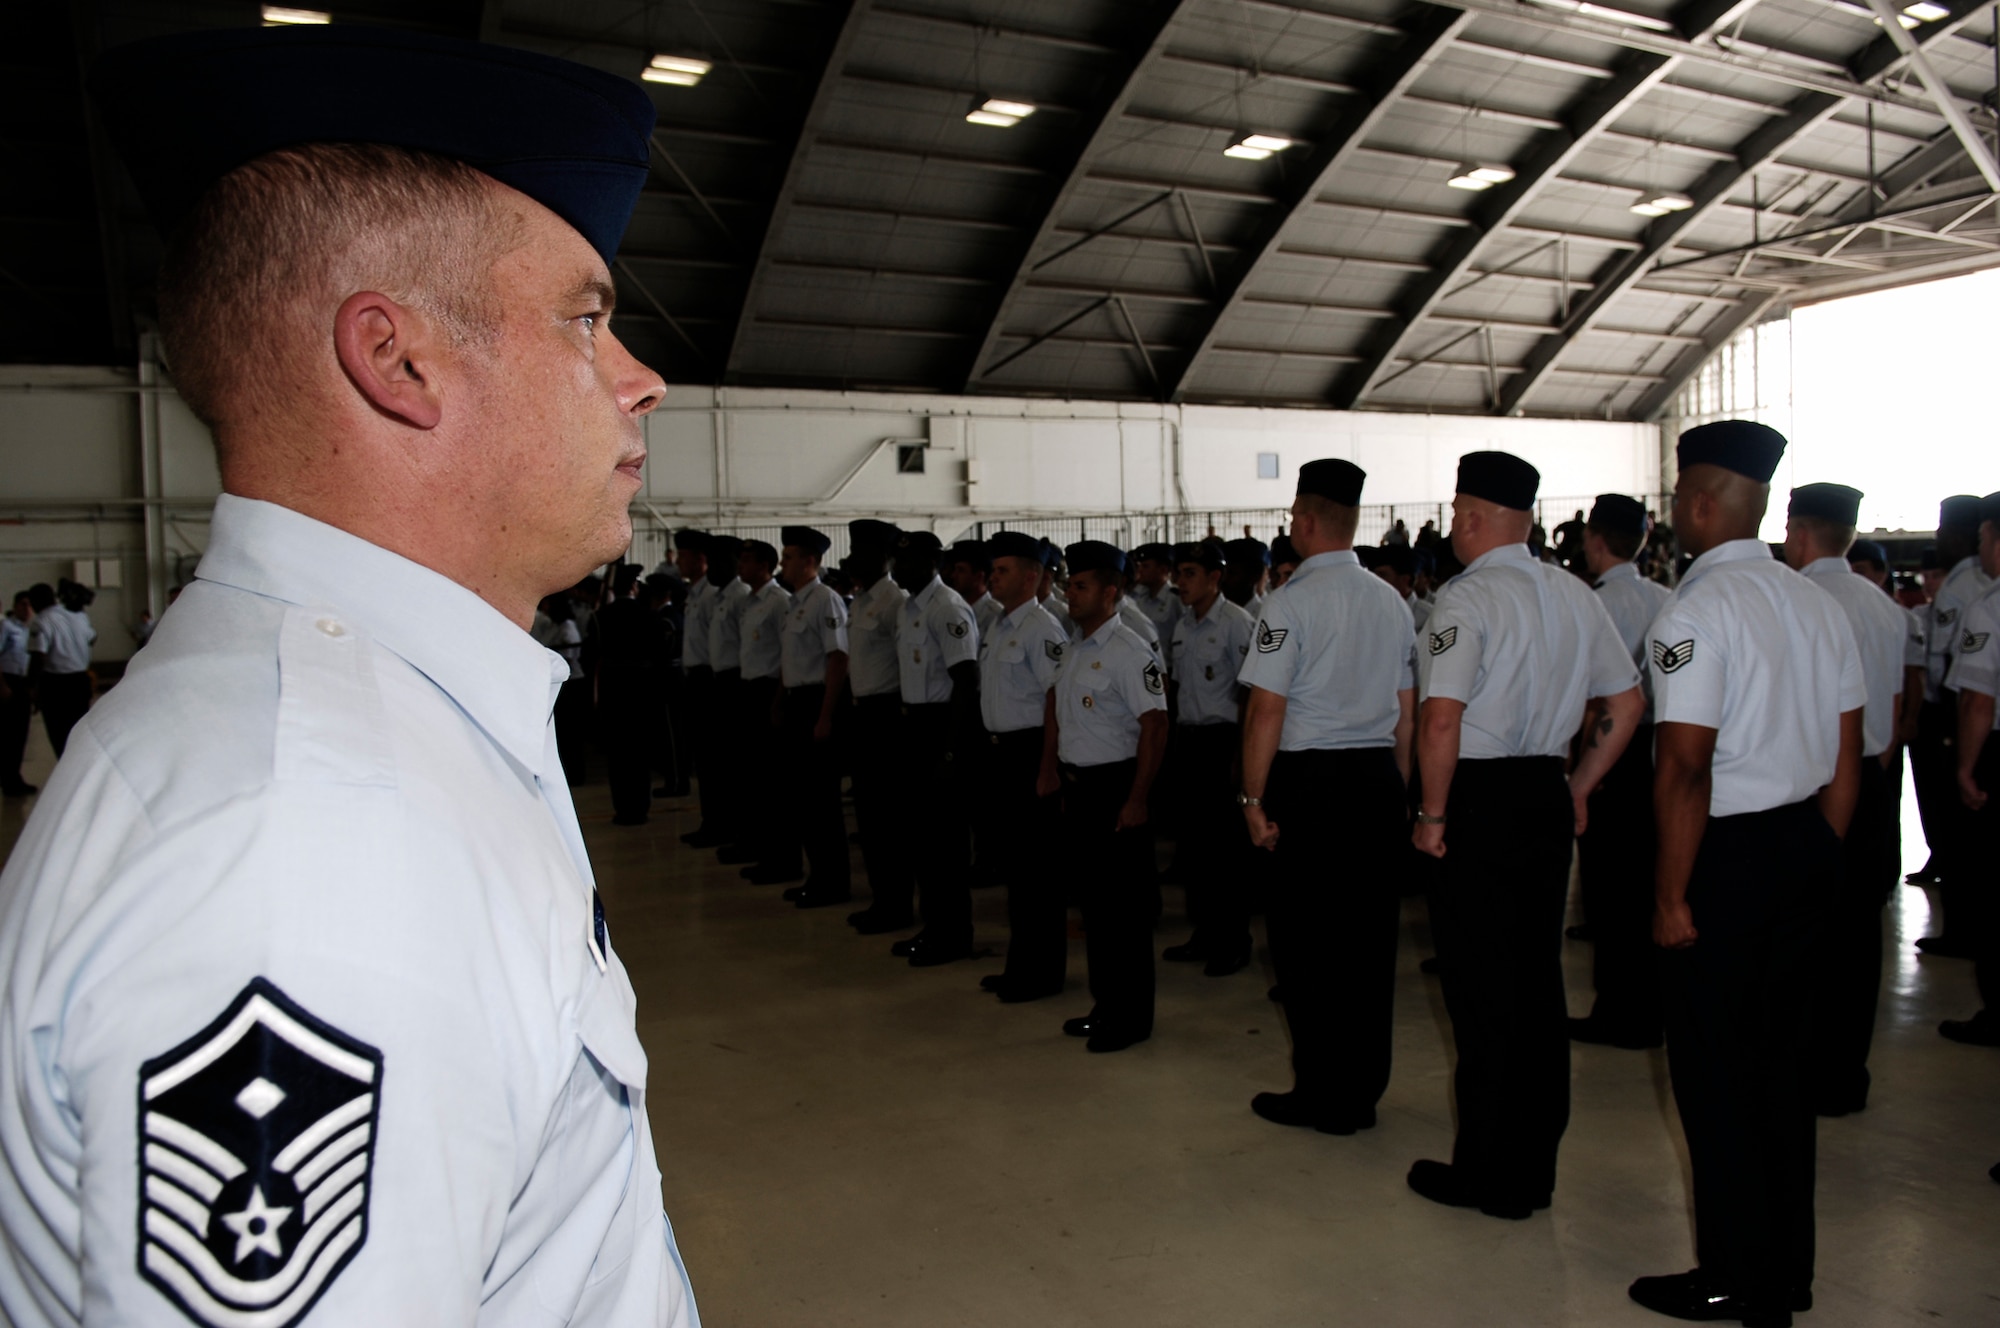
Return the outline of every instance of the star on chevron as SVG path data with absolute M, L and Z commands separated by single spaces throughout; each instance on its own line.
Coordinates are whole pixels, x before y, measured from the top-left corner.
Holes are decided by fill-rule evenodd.
M 240 1263 L 253 1252 L 261 1250 L 275 1258 L 284 1257 L 277 1232 L 293 1210 L 289 1207 L 271 1207 L 267 1205 L 259 1187 L 254 1187 L 248 1205 L 241 1212 L 220 1215 L 222 1223 L 238 1237 L 233 1261 Z

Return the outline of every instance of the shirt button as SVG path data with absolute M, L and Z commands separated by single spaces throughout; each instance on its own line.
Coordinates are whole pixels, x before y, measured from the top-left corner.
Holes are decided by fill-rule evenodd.
M 347 635 L 347 630 L 342 623 L 331 617 L 318 619 L 316 626 L 323 634 L 333 638 L 339 638 Z

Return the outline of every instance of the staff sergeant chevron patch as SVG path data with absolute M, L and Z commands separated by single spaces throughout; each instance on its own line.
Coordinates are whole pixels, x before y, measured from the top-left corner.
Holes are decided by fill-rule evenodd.
M 1458 628 L 1454 625 L 1437 632 L 1429 633 L 1428 652 L 1433 656 L 1439 655 L 1450 649 L 1455 644 Z
M 1271 629 L 1261 618 L 1258 623 L 1257 646 L 1259 653 L 1275 653 L 1282 645 L 1289 633 L 1289 629 Z
M 357 1254 L 366 1239 L 369 1191 L 377 1128 L 383 1054 L 317 1019 L 262 977 L 252 980 L 214 1022 L 181 1046 L 142 1065 L 139 1076 L 139 1125 L 143 1179 L 139 1216 L 139 1272 L 196 1323 L 211 1328 L 285 1328 L 299 1322 Z
M 1692 639 L 1670 646 L 1656 639 L 1652 643 L 1653 662 L 1662 672 L 1671 674 L 1691 661 L 1694 651 L 1694 643 Z
M 1987 632 L 1974 633 L 1968 631 L 1963 636 L 1959 645 L 1958 654 L 1972 654 L 1980 652 L 1986 645 L 1991 634 Z

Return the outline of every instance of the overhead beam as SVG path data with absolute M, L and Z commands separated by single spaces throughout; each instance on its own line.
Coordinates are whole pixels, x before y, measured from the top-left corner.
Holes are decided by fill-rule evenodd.
M 1401 355 L 1420 327 L 1464 281 L 1489 239 L 1520 217 L 1546 184 L 1558 178 L 1602 131 L 1628 113 L 1677 64 L 1677 58 L 1649 52 L 1629 52 L 1609 79 L 1586 88 L 1560 115 L 1561 127 L 1537 135 L 1512 180 L 1479 196 L 1470 211 L 1471 226 L 1453 233 L 1431 263 L 1429 273 L 1412 284 L 1396 303 L 1397 315 L 1370 339 L 1362 362 L 1341 377 L 1330 398 L 1337 409 L 1354 409 L 1388 365 Z M 1745 13 L 1757 0 L 1689 0 L 1673 17 L 1677 31 L 1693 40 L 1706 41 Z
M 1009 257 L 1010 278 L 997 299 L 989 306 L 984 329 L 962 371 L 963 391 L 971 392 L 990 369 L 987 365 L 1022 294 L 1028 289 L 1033 255 L 1045 248 L 1062 222 L 1063 212 L 1090 176 L 1090 164 L 1116 134 L 1121 114 L 1130 104 L 1143 76 L 1163 54 L 1173 21 L 1194 0 L 1154 0 L 1150 6 L 1129 15 L 1129 43 L 1114 52 L 1103 71 L 1097 96 L 1080 111 L 1076 131 L 1064 138 L 1064 158 L 1051 164 L 1046 177 L 1057 183 L 1023 199 L 1024 211 L 1038 218 L 1033 230 Z
M 1898 22 L 1899 13 L 1883 0 L 1868 0 L 1884 30 L 1907 60 L 1970 157 L 1993 190 L 2000 191 L 2000 164 L 1959 105 L 1951 87 L 1933 66 L 1924 50 Z
M 1654 420 L 1669 406 L 1688 382 L 1743 329 L 1757 324 L 1780 298 L 1778 292 L 1770 292 L 1741 302 L 1718 318 L 1706 329 L 1700 342 L 1684 351 L 1656 384 L 1640 397 L 1633 407 L 1633 415 L 1640 420 Z
M 1715 163 L 1689 192 L 1693 207 L 1655 219 L 1646 229 L 1639 250 L 1612 260 L 1594 277 L 1592 289 L 1572 310 L 1561 330 L 1537 343 L 1502 390 L 1495 413 L 1509 415 L 1519 412 L 1525 400 L 1547 377 L 1561 355 L 1604 315 L 1609 306 L 1652 272 L 1663 256 L 1749 177 L 1832 116 L 1844 103 L 1842 96 L 1814 90 L 1797 96 L 1783 116 L 1764 123 L 1736 146 L 1733 160 Z M 1857 83 L 1868 84 L 1901 65 L 1903 57 L 1896 43 L 1884 33 L 1871 41 L 1851 61 L 1848 69 Z M 1952 0 L 1952 15 L 1912 30 L 1921 45 L 1940 39 L 1974 13 L 1990 5 L 1993 0 Z
M 138 349 L 128 281 L 125 234 L 120 219 L 119 177 L 114 154 L 87 89 L 86 75 L 102 44 L 97 15 L 101 5 L 85 0 L 71 0 L 70 15 L 76 58 L 78 86 L 94 194 L 109 344 L 120 355 L 131 355 Z
M 1371 61 L 1365 96 L 1336 102 L 1322 132 L 1309 135 L 1318 142 L 1308 158 L 1283 175 L 1277 208 L 1261 216 L 1239 259 L 1222 277 L 1220 297 L 1211 304 L 1192 351 L 1168 386 L 1168 400 L 1179 401 L 1217 339 L 1221 327 L 1241 305 L 1247 288 L 1281 249 L 1284 237 L 1307 215 L 1311 206 L 1362 148 L 1363 141 L 1391 114 L 1401 95 L 1416 83 L 1473 20 L 1469 12 L 1443 7 L 1425 7 L 1398 29 L 1400 40 L 1394 49 Z
M 728 339 L 722 370 L 726 380 L 738 370 L 757 317 L 757 309 L 772 271 L 775 251 L 787 229 L 814 146 L 826 122 L 844 66 L 871 9 L 872 0 L 838 0 L 842 4 L 837 29 L 796 135 L 785 174 L 757 245 L 757 255 Z

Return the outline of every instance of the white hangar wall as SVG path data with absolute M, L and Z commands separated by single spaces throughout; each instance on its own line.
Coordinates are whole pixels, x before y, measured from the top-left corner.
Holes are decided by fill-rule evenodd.
M 659 557 L 672 526 L 764 527 L 795 518 L 835 525 L 862 514 L 927 525 L 949 539 L 977 522 L 1094 515 L 1279 509 L 1289 504 L 1299 464 L 1318 457 L 1345 456 L 1368 470 L 1370 503 L 1425 504 L 1449 500 L 1457 456 L 1483 447 L 1524 455 L 1543 471 L 1543 494 L 1566 499 L 1607 491 L 1654 495 L 1660 488 L 1660 434 L 1654 426 L 1613 423 L 772 390 L 676 388 L 646 423 L 651 457 L 635 507 L 635 557 L 649 563 Z M 67 575 L 97 586 L 98 660 L 128 658 L 142 613 L 161 611 L 168 587 L 190 577 L 207 540 L 207 514 L 220 485 L 207 432 L 149 364 L 132 371 L 0 365 L 0 595 Z M 1275 474 L 1260 475 L 1260 457 L 1275 457 Z

